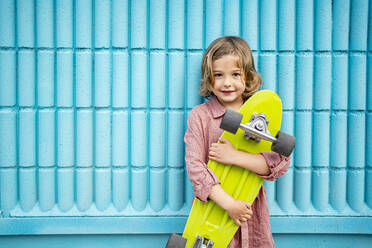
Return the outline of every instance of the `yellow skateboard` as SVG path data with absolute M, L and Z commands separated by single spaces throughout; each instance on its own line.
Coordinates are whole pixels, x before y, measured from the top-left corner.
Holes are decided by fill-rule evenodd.
M 294 149 L 296 138 L 279 131 L 281 126 L 282 112 L 282 104 L 280 98 L 273 91 L 267 90 L 261 90 L 247 100 L 238 112 L 227 110 L 221 122 L 221 128 L 225 130 L 221 137 L 230 141 L 234 146 L 238 150 L 250 153 L 258 153 L 266 151 L 274 151 L 285 156 L 289 156 Z M 235 234 L 239 226 L 229 217 L 228 213 L 219 206 L 214 201 L 202 202 L 195 198 L 192 207 L 184 232 L 182 237 L 172 234 L 167 244 L 166 248 L 180 248 L 188 247 L 197 248 L 201 247 L 212 248 L 226 248 Z M 254 173 L 250 171 L 237 166 L 223 164 L 210 160 L 207 165 L 217 176 L 221 180 L 221 185 L 228 194 L 239 200 L 246 201 L 252 204 L 258 193 L 263 183 L 263 179 Z

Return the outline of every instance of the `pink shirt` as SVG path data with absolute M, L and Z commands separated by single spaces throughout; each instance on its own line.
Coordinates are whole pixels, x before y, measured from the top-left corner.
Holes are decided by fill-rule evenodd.
M 218 177 L 207 167 L 209 148 L 212 143 L 216 143 L 223 132 L 219 127 L 223 115 L 225 111 L 224 106 L 220 104 L 215 96 L 207 102 L 194 107 L 191 111 L 188 120 L 188 128 L 184 138 L 186 145 L 186 154 L 185 158 L 187 171 L 193 186 L 195 197 L 202 201 L 208 201 L 208 197 L 213 186 L 220 183 Z M 263 185 L 262 186 L 252 206 L 253 215 L 249 221 L 243 223 L 233 238 L 229 246 L 230 248 L 237 247 L 274 247 L 270 224 L 270 219 L 266 191 Z M 280 155 L 274 152 L 261 152 L 269 166 L 270 174 L 266 176 L 258 175 L 265 179 L 272 181 L 281 176 L 288 170 L 289 162 L 289 158 Z

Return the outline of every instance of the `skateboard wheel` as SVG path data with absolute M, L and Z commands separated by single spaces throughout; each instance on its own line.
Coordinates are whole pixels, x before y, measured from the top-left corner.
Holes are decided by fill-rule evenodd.
M 241 121 L 243 117 L 243 115 L 239 113 L 232 110 L 227 109 L 222 119 L 220 126 L 220 128 L 231 133 L 235 134 L 239 128 L 240 126 Z
M 172 233 L 167 243 L 166 248 L 185 248 L 187 241 L 186 239 L 179 235 Z
M 296 140 L 296 138 L 283 132 L 280 132 L 280 130 L 276 136 L 277 141 L 273 142 L 272 147 L 271 145 L 271 150 L 280 154 L 284 156 L 289 157 L 293 150 L 295 146 Z

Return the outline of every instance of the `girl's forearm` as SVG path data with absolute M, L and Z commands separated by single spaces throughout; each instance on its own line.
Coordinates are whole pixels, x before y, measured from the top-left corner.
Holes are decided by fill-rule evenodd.
M 244 168 L 261 175 L 269 175 L 270 171 L 265 159 L 262 154 L 253 154 L 240 151 L 236 151 L 236 156 L 234 156 L 234 165 Z
M 221 207 L 226 210 L 234 204 L 235 199 L 231 196 L 224 190 L 220 184 L 217 184 L 213 186 L 209 195 L 209 199 L 213 200 L 215 202 Z

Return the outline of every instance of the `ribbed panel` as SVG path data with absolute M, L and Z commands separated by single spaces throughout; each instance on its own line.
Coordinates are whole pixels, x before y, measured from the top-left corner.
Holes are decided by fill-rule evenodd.
M 263 88 L 276 91 L 282 99 L 284 112 L 282 130 L 297 136 L 297 145 L 287 174 L 275 182 L 265 182 L 272 215 L 285 215 L 370 216 L 372 212 L 372 87 L 370 47 L 372 39 L 370 5 L 369 0 L 258 1 L 188 0 L 166 1 L 144 0 L 20 1 L 0 0 L 0 209 L 3 216 L 38 216 L 187 215 L 193 198 L 192 188 L 185 169 L 183 136 L 189 111 L 204 100 L 198 95 L 200 79 L 200 64 L 205 48 L 216 38 L 222 35 L 239 35 L 246 39 L 252 48 L 256 66 L 263 79 Z

